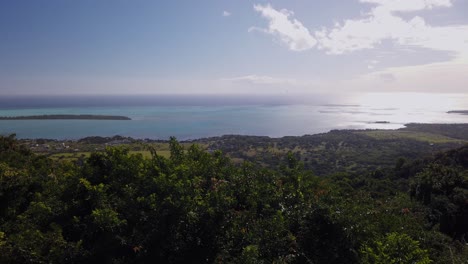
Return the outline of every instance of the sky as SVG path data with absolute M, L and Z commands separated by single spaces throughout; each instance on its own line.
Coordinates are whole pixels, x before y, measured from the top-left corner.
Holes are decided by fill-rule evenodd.
M 287 94 L 377 92 L 468 93 L 468 0 L 301 0 L 241 1 L 219 0 L 182 1 L 178 0 L 100 0 L 51 0 L 43 1 L 21 0 L 5 0 L 0 2 L 0 95 L 136 94 Z

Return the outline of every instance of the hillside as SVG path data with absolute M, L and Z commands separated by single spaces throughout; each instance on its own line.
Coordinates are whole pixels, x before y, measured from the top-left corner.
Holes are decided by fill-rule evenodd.
M 276 138 L 249 136 L 240 136 L 234 135 L 195 141 L 208 144 L 209 149 L 220 150 L 236 160 L 253 162 L 264 166 L 271 167 L 278 163 L 284 155 L 290 152 L 299 160 L 303 162 L 306 169 L 310 169 L 317 175 L 328 175 L 341 172 L 350 172 L 361 173 L 365 171 L 394 166 L 397 159 L 402 158 L 410 160 L 432 155 L 437 152 L 451 149 L 468 143 L 468 124 L 460 125 L 441 124 L 437 125 L 425 124 L 409 124 L 406 128 L 395 130 L 335 130 L 328 133 L 298 137 L 290 137 Z
M 126 146 L 136 147 L 136 143 L 124 138 L 107 140 L 125 145 L 108 147 L 103 151 L 94 151 L 75 159 L 59 159 L 33 153 L 21 142 L 11 137 L 0 137 L 0 263 L 40 263 L 44 262 L 67 263 L 184 263 L 188 261 L 198 263 L 462 263 L 468 259 L 468 250 L 466 246 L 466 218 L 468 194 L 468 147 L 463 147 L 440 153 L 425 153 L 411 161 L 400 159 L 394 160 L 392 167 L 374 161 L 379 170 L 369 169 L 368 163 L 356 163 L 356 170 L 337 172 L 330 166 L 330 173 L 320 177 L 315 175 L 291 152 L 278 158 L 278 163 L 262 166 L 247 162 L 241 164 L 234 162 L 221 152 L 197 145 L 182 144 L 173 139 L 168 142 L 150 142 L 146 147 L 149 155 L 130 151 Z M 363 142 L 369 131 L 333 131 L 328 136 L 349 142 Z M 168 155 L 158 155 L 152 144 L 167 144 Z M 396 139 L 379 141 L 386 146 L 404 146 Z M 445 148 L 450 146 L 445 142 L 432 144 Z M 355 147 L 360 144 L 345 143 Z
M 397 159 L 402 158 L 409 160 L 427 157 L 439 152 L 462 146 L 468 143 L 468 124 L 408 124 L 406 128 L 395 130 L 335 130 L 328 133 L 295 137 L 272 138 L 263 136 L 252 136 L 232 135 L 181 142 L 186 148 L 195 143 L 210 152 L 220 150 L 238 164 L 248 161 L 263 167 L 274 168 L 288 153 L 292 153 L 295 158 L 303 162 L 305 169 L 312 170 L 314 174 L 323 176 L 343 172 L 362 173 L 369 170 L 393 167 Z M 77 141 L 39 140 L 21 140 L 23 144 L 35 152 L 46 154 L 56 159 L 64 159 L 71 160 L 89 156 L 92 151 L 103 150 L 108 146 L 127 146 L 132 153 L 140 153 L 146 157 L 150 157 L 149 145 L 161 155 L 169 157 L 169 144 L 167 140 L 140 140 L 116 136 L 114 137 L 89 137 Z

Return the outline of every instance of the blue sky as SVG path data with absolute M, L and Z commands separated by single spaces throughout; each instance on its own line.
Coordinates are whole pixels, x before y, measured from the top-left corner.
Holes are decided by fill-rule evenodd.
M 95 94 L 222 93 L 301 93 L 333 92 L 337 93 L 360 92 L 436 92 L 468 93 L 468 0 L 414 0 L 236 1 L 219 0 L 205 1 L 143 1 L 114 0 L 103 1 L 87 0 L 73 1 L 53 0 L 41 1 L 8 0 L 0 2 L 0 94 Z

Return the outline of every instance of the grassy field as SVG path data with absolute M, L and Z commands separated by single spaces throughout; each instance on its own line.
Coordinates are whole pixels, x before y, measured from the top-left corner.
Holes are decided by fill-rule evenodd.
M 88 157 L 90 156 L 91 152 L 75 152 L 71 153 L 60 153 L 50 154 L 49 157 L 55 160 L 71 161 L 76 160 L 79 158 L 83 158 Z
M 409 128 L 396 130 L 354 130 L 332 131 L 328 133 L 298 137 L 291 137 L 275 138 L 248 136 L 231 136 L 203 139 L 192 142 L 180 142 L 186 150 L 195 143 L 203 149 L 219 150 L 231 157 L 235 164 L 245 161 L 254 162 L 275 167 L 283 161 L 288 152 L 293 153 L 295 157 L 303 162 L 306 168 L 311 169 L 318 174 L 326 174 L 345 170 L 350 171 L 358 166 L 373 168 L 380 164 L 393 165 L 397 158 L 402 157 L 412 159 L 422 155 L 452 148 L 468 143 L 468 139 L 462 136 L 467 132 L 468 127 L 442 126 L 444 125 L 435 126 L 414 125 Z M 56 160 L 73 161 L 88 157 L 94 152 L 104 151 L 106 147 L 123 147 L 128 149 L 131 154 L 140 154 L 147 159 L 151 157 L 150 149 L 153 148 L 157 154 L 167 158 L 171 155 L 169 142 L 147 142 L 132 140 L 131 143 L 113 145 L 105 143 L 69 142 L 51 141 L 40 144 L 37 152 L 51 157 Z M 31 146 L 38 146 L 35 142 L 27 142 Z
M 388 140 L 405 139 L 409 139 L 426 142 L 434 144 L 447 143 L 463 143 L 468 141 L 464 140 L 456 139 L 442 135 L 424 132 L 409 131 L 399 130 L 371 130 L 367 131 L 360 131 L 354 132 L 358 134 L 363 134 L 379 140 Z
M 75 152 L 71 153 L 55 153 L 48 156 L 51 158 L 57 160 L 66 160 L 70 161 L 75 160 L 79 158 L 85 158 L 89 157 L 92 152 Z M 151 158 L 151 152 L 147 150 L 140 150 L 138 151 L 129 151 L 130 154 L 140 154 L 144 157 L 147 158 Z M 156 150 L 157 154 L 164 157 L 169 158 L 170 154 L 170 150 Z
M 155 148 L 157 154 L 164 157 L 169 158 L 170 156 L 170 150 L 169 143 L 153 143 L 149 144 L 139 143 L 134 143 L 130 144 L 123 144 L 118 146 L 120 147 L 129 148 L 129 153 L 134 154 L 140 154 L 146 158 L 151 158 L 151 153 L 149 147 Z M 60 152 L 48 153 L 40 152 L 43 154 L 47 155 L 51 158 L 56 160 L 60 160 L 71 161 L 76 160 L 80 158 L 84 158 L 89 157 L 91 153 L 95 151 L 96 145 L 87 146 L 83 144 L 84 145 L 75 145 L 74 147 L 84 151 L 66 152 Z M 182 143 L 182 144 L 186 150 L 194 143 Z M 206 144 L 198 144 L 201 148 L 205 149 L 209 146 Z M 101 150 L 97 150 L 98 153 Z

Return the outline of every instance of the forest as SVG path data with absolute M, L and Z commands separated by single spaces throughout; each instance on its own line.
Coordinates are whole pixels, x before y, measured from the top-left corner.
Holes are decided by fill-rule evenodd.
M 301 152 L 279 152 L 266 164 L 246 159 L 236 163 L 223 150 L 228 144 L 212 151 L 195 144 L 181 144 L 174 137 L 169 140 L 169 155 L 161 155 L 150 145 L 146 146 L 149 156 L 133 152 L 124 146 L 112 146 L 75 160 L 57 160 L 40 153 L 34 153 L 12 135 L 0 137 L 0 263 L 420 263 L 467 263 L 468 203 L 468 145 L 457 144 L 448 150 L 433 152 L 429 144 L 417 145 L 428 151 L 425 156 L 418 152 L 399 158 L 392 154 L 383 161 L 387 166 L 357 162 L 366 158 L 375 159 L 364 153 L 391 152 L 405 144 L 392 144 L 376 151 L 372 150 L 372 141 L 367 141 L 366 149 L 352 166 L 343 166 L 338 170 L 329 162 L 323 162 L 317 175 L 309 164 L 311 160 L 320 161 L 318 157 L 301 158 Z M 328 151 L 327 160 L 334 160 L 333 151 Z M 337 145 L 329 141 L 328 150 L 333 150 Z M 332 137 L 344 136 L 337 131 Z M 300 138 L 305 143 L 308 137 Z

